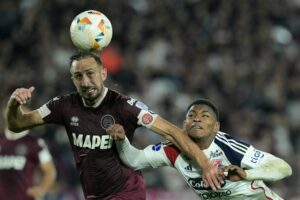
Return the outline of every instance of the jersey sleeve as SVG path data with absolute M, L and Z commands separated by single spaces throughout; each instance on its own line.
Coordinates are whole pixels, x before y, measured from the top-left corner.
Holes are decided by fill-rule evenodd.
M 170 160 L 167 155 L 167 153 L 164 146 L 160 143 L 159 144 L 153 145 L 151 145 L 144 149 L 146 159 L 147 159 L 150 164 L 151 164 L 152 168 L 155 168 L 163 166 L 173 166 L 171 161 Z
M 166 155 L 162 146 L 162 144 L 152 145 L 149 146 L 142 150 L 138 149 L 131 145 L 127 137 L 125 140 L 117 141 L 116 142 L 117 149 L 120 157 L 123 162 L 124 163 L 135 170 L 137 170 L 150 167 L 155 168 L 162 166 L 166 166 L 171 165 L 171 164 Z
M 225 133 L 219 132 L 216 136 L 214 141 L 222 150 L 225 154 L 227 158 L 232 165 L 242 166 L 242 161 L 244 158 L 244 157 L 250 146 L 250 145 L 242 141 L 238 140 L 231 136 Z
M 128 99 L 123 100 L 122 107 L 118 110 L 122 111 L 122 115 L 124 120 L 127 122 L 131 121 L 134 124 L 136 124 L 136 126 L 143 126 L 147 128 L 150 128 L 157 116 L 158 115 L 148 109 L 148 106 L 146 105 L 142 102 L 132 98 L 128 98 Z
M 263 165 L 266 161 L 272 157 L 272 155 L 271 154 L 257 149 L 252 146 L 250 146 L 244 156 L 241 163 L 241 167 L 247 169 L 251 169 L 259 167 Z
M 52 160 L 52 157 L 46 144 L 44 140 L 40 138 L 37 141 L 40 148 L 40 150 L 38 154 L 38 156 L 40 163 L 44 163 L 48 162 Z
M 276 181 L 288 176 L 292 175 L 292 170 L 289 164 L 287 163 L 283 160 L 269 153 L 262 151 L 258 150 L 251 146 L 246 153 L 242 161 L 242 166 L 245 170 L 246 174 L 246 180 L 257 180 L 272 181 Z
M 62 115 L 63 111 L 63 99 L 60 97 L 55 97 L 40 107 L 38 110 L 39 113 L 45 122 L 48 123 L 63 124 L 63 119 Z

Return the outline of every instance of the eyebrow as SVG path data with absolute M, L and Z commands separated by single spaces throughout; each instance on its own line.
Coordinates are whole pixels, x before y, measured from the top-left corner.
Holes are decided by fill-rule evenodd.
M 207 110 L 205 110 L 200 113 L 207 113 L 211 114 L 211 112 Z M 192 110 L 189 111 L 189 113 L 194 112 L 192 113 L 196 113 L 196 111 L 192 109 Z

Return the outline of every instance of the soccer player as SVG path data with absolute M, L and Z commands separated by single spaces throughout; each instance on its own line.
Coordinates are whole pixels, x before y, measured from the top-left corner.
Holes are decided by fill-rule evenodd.
M 201 99 L 194 102 L 189 106 L 184 123 L 184 129 L 189 136 L 193 139 L 204 152 L 211 162 L 223 171 L 227 175 L 227 179 L 220 190 L 214 191 L 204 186 L 203 181 L 202 172 L 188 156 L 177 148 L 172 144 L 163 144 L 151 145 L 142 150 L 138 150 L 129 143 L 122 126 L 118 124 L 110 126 L 107 131 L 116 141 L 118 152 L 123 162 L 127 165 L 136 170 L 142 169 L 148 167 L 156 168 L 162 166 L 170 166 L 176 168 L 190 187 L 195 191 L 199 198 L 204 200 L 208 199 L 255 200 L 269 200 L 271 199 L 278 200 L 282 199 L 265 185 L 263 181 L 276 181 L 292 174 L 292 169 L 285 161 L 266 152 L 256 149 L 252 146 L 238 140 L 223 132 L 219 131 L 220 124 L 218 118 L 218 109 L 209 100 Z
M 156 114 L 148 111 L 147 106 L 141 102 L 123 95 L 104 86 L 104 82 L 108 73 L 103 67 L 98 55 L 91 53 L 78 53 L 71 57 L 70 64 L 71 77 L 76 88 L 77 92 L 72 93 L 54 98 L 39 108 L 30 112 L 24 112 L 19 106 L 26 103 L 31 98 L 34 87 L 26 88 L 19 88 L 14 91 L 11 96 L 7 106 L 7 117 L 9 129 L 16 132 L 47 123 L 54 123 L 64 125 L 72 148 L 77 168 L 79 172 L 81 181 L 86 199 L 100 199 L 111 200 L 115 199 L 134 200 L 145 199 L 145 189 L 144 180 L 139 172 L 136 172 L 129 168 L 123 165 L 119 158 L 112 139 L 106 132 L 106 128 L 111 125 L 117 123 L 123 124 L 128 138 L 132 141 L 134 130 L 139 126 L 144 126 L 170 140 L 180 149 L 194 159 L 198 166 L 202 168 L 206 183 L 214 189 L 219 188 L 223 180 L 216 167 L 211 164 L 208 159 L 198 147 L 188 136 L 182 133 L 182 130 L 173 125 Z
M 14 134 L 6 128 L 4 133 L 0 134 L 0 199 L 23 200 L 29 200 L 42 199 L 45 194 L 49 191 L 55 180 L 56 172 L 52 158 L 43 139 L 34 137 L 28 134 L 29 131 L 24 131 L 18 134 Z M 33 181 L 36 170 L 41 170 L 41 178 L 38 185 L 34 185 Z

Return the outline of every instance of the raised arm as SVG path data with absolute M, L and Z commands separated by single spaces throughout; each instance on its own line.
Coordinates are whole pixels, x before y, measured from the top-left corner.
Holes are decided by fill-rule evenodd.
M 248 157 L 252 155 L 247 152 L 246 156 L 242 159 L 242 168 L 246 167 L 248 169 L 243 169 L 238 166 L 226 166 L 221 170 L 228 171 L 228 177 L 231 181 L 248 180 L 250 181 L 255 180 L 272 181 L 276 181 L 284 178 L 292 174 L 292 169 L 290 165 L 282 159 L 275 156 L 266 152 L 255 150 L 251 158 Z M 251 151 L 254 148 L 250 147 Z
M 34 91 L 34 87 L 29 87 L 31 88 L 19 88 L 14 91 L 11 96 L 8 102 L 6 110 L 6 117 L 8 129 L 14 132 L 20 132 L 27 129 L 43 124 L 44 122 L 37 110 L 24 112 L 26 111 L 22 109 L 21 105 L 25 104 L 30 100 L 32 96 L 32 92 Z

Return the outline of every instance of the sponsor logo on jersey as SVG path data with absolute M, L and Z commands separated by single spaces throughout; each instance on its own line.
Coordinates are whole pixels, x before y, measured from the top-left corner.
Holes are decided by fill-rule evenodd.
M 26 163 L 26 158 L 23 156 L 17 156 L 7 155 L 3 155 L 5 156 L 0 156 L 0 169 L 10 169 L 19 170 L 23 170 Z
M 153 118 L 151 114 L 149 113 L 145 113 L 142 117 L 142 123 L 146 125 L 150 124 L 153 120 Z
M 221 156 L 223 153 L 222 151 L 216 150 L 215 152 L 211 151 L 209 156 L 209 160 L 210 159 Z
M 105 129 L 109 127 L 111 125 L 115 124 L 115 120 L 114 117 L 108 114 L 107 114 L 103 116 L 102 117 L 100 121 L 100 124 L 103 129 Z
M 201 177 L 196 177 L 198 178 L 189 178 L 188 180 L 188 184 L 193 188 L 196 190 L 211 190 L 211 188 L 209 187 L 205 187 L 204 182 Z M 224 183 L 220 186 L 223 187 L 226 183 L 226 181 L 224 181 Z
M 79 126 L 79 122 L 78 124 L 79 120 L 80 119 L 76 116 L 72 116 L 70 120 L 71 121 L 70 124 L 72 126 Z
M 193 168 L 191 164 L 189 164 L 185 167 L 183 168 L 187 171 L 193 171 Z
M 260 159 L 264 157 L 264 153 L 258 150 L 254 149 L 252 150 L 254 151 L 251 157 L 251 162 L 256 164 L 257 163 L 261 160 Z
M 152 148 L 153 151 L 159 151 L 161 149 L 162 145 L 160 142 L 159 144 L 153 145 Z
M 137 100 L 132 98 L 128 100 L 127 99 L 127 103 L 132 106 L 134 105 L 134 104 Z
M 113 141 L 113 140 L 110 135 L 98 135 L 80 134 L 72 133 L 73 140 L 73 144 L 78 147 L 92 149 L 111 149 Z
M 227 191 L 213 192 L 209 192 L 201 193 L 202 198 L 205 199 L 223 199 L 221 198 L 227 196 L 231 195 L 232 191 L 231 193 L 231 190 L 225 190 Z

